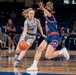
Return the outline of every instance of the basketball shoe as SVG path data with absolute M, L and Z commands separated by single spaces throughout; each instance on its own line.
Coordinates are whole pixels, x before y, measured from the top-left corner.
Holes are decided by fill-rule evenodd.
M 33 70 L 37 71 L 38 70 L 37 66 L 31 65 L 30 67 L 25 70 L 33 71 Z
M 63 50 L 63 56 L 67 59 L 65 60 L 69 60 L 70 56 L 66 48 L 65 47 L 61 50 Z
M 12 51 L 10 47 L 8 49 L 8 53 L 12 53 L 10 52 Z
M 14 62 L 14 67 L 18 67 L 19 65 L 18 66 L 19 62 L 17 61 Z

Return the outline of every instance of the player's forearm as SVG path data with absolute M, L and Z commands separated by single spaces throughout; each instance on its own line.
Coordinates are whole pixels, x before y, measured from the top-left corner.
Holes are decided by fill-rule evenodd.
M 27 31 L 27 26 L 24 26 L 24 29 L 22 34 L 20 38 L 20 41 L 25 39 L 25 38 Z
M 41 26 L 39 29 L 39 30 L 41 34 L 42 35 L 43 35 L 43 31 Z
M 20 41 L 25 39 L 26 33 L 27 32 L 24 32 L 21 34 Z
M 46 16 L 51 17 L 51 13 L 47 10 L 44 8 L 43 7 L 43 11 L 48 15 Z

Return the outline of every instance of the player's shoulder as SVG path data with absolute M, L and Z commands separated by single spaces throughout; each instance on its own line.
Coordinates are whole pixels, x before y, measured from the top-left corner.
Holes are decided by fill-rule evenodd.
M 27 23 L 29 21 L 28 17 L 24 22 L 25 23 Z
M 25 19 L 25 21 L 29 20 L 27 19 L 29 18 Z
M 40 22 L 38 18 L 35 18 L 35 19 L 37 23 Z

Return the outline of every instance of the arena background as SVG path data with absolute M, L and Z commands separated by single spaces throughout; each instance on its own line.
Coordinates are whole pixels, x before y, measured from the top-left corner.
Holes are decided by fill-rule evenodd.
M 76 0 L 0 0 L 0 75 L 76 75 Z M 15 47 L 16 48 L 18 41 L 23 29 L 25 19 L 22 15 L 21 12 L 22 14 L 23 9 L 28 9 L 26 8 L 32 7 L 36 12 L 35 17 L 37 17 L 40 21 L 45 35 L 45 20 L 43 16 L 43 12 L 41 11 L 37 11 L 36 9 L 38 6 L 38 4 L 36 3 L 41 2 L 39 1 L 43 1 L 45 5 L 47 1 L 52 1 L 54 4 L 54 8 L 55 14 L 54 14 L 56 18 L 58 27 L 59 34 L 62 34 L 61 33 L 62 28 L 65 32 L 65 34 L 67 34 L 69 35 L 64 37 L 66 37 L 65 45 L 68 50 L 68 51 L 70 55 L 70 58 L 67 62 L 64 57 L 59 56 L 53 59 L 47 60 L 49 59 L 46 59 L 44 54 L 45 52 L 45 51 L 43 52 L 42 57 L 39 62 L 38 67 L 39 67 L 39 71 L 33 72 L 28 72 L 27 74 L 26 69 L 27 68 L 32 64 L 35 53 L 36 49 L 35 50 L 36 46 L 36 40 L 33 45 L 30 49 L 29 49 L 24 57 L 21 61 L 18 68 L 14 68 L 13 65 L 14 67 L 14 57 L 15 51 L 10 53 L 8 53 L 8 46 L 7 44 L 8 42 L 6 37 L 5 28 L 9 18 L 12 18 L 14 24 L 16 29 L 15 35 L 14 39 Z M 40 44 L 40 42 L 45 38 L 40 37 L 39 36 L 38 44 Z M 58 50 L 62 48 L 60 43 L 57 49 Z M 14 13 L 14 15 L 11 14 Z M 60 36 L 61 39 L 61 35 Z
M 31 7 L 35 9 L 39 6 L 36 4 L 40 1 L 43 1 L 44 3 L 44 4 L 48 1 L 49 1 L 49 0 L 5 0 L 0 0 L 0 25 L 1 31 L 3 35 L 0 35 L 1 36 L 0 38 L 3 40 L 7 42 L 6 38 L 5 40 L 6 37 L 4 36 L 5 32 L 4 26 L 5 28 L 7 21 L 11 16 L 9 15 L 14 11 L 16 15 L 15 16 L 17 17 L 13 18 L 13 22 L 15 25 L 16 28 L 15 37 L 16 35 L 15 40 L 15 44 L 17 44 L 19 37 L 16 36 L 20 36 L 20 35 L 22 32 L 22 28 L 24 24 L 24 20 L 25 20 L 21 13 L 22 11 L 22 9 L 27 9 L 25 8 Z M 67 39 L 66 40 L 66 47 L 70 50 L 75 50 L 76 48 L 76 33 L 75 35 L 76 31 L 76 22 L 75 24 L 76 18 L 76 0 L 50 0 L 50 1 L 55 2 L 54 3 L 54 6 L 55 14 L 54 14 L 57 20 L 58 28 L 60 33 L 60 30 L 63 26 L 65 30 L 66 33 L 68 27 L 70 29 L 70 33 Z M 40 11 L 38 11 L 38 13 L 36 9 L 36 14 L 35 17 L 39 18 L 41 22 L 42 27 L 44 28 L 44 19 L 42 19 L 43 17 L 43 13 Z M 36 48 L 35 47 L 35 42 L 32 48 L 31 46 L 32 49 Z M 42 37 L 39 42 L 39 44 L 42 40 Z M 60 47 L 59 45 L 58 50 Z

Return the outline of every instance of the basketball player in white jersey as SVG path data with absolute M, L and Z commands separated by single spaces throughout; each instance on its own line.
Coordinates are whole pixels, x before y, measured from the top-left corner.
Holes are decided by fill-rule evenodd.
M 27 45 L 29 46 L 28 47 L 26 50 L 22 51 L 19 49 L 19 43 L 18 44 L 16 49 L 16 54 L 15 54 L 15 57 L 17 57 L 16 60 L 15 60 L 14 65 L 16 67 L 18 66 L 18 64 L 24 56 L 28 48 L 29 49 L 31 45 L 31 47 L 36 38 L 36 33 L 37 33 L 37 27 L 39 30 L 42 36 L 43 36 L 45 39 L 47 36 L 43 34 L 42 27 L 41 28 L 40 21 L 38 19 L 33 16 L 35 15 L 35 11 L 32 8 L 29 8 L 29 9 L 23 11 L 23 14 L 25 18 L 28 17 L 27 19 L 25 20 L 25 22 L 24 22 L 24 29 L 23 32 L 20 38 L 19 42 L 25 40 Z M 19 56 L 17 55 L 17 53 L 20 53 Z M 21 53 L 20 52 L 21 52 Z M 18 56 L 18 57 L 17 56 Z

